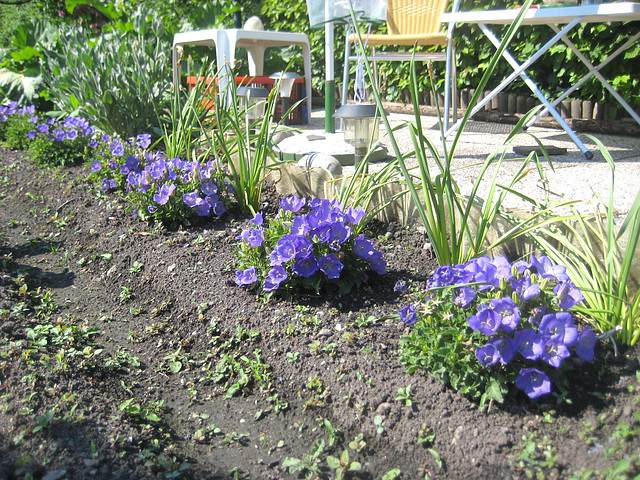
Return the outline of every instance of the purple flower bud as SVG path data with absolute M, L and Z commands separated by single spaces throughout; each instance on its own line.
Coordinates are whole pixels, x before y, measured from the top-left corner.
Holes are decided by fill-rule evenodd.
M 318 271 L 319 267 L 316 258 L 312 255 L 311 255 L 303 259 L 299 260 L 293 265 L 293 269 L 294 273 L 303 277 L 309 277 Z
M 144 149 L 148 148 L 151 142 L 151 135 L 149 134 L 138 134 L 136 138 L 136 146 L 140 148 Z
M 117 140 L 112 143 L 111 147 L 111 154 L 115 156 L 123 156 L 124 154 L 124 146 L 118 141 L 120 140 Z
M 314 243 L 328 243 L 330 239 L 331 235 L 331 224 L 325 224 L 318 227 L 314 228 L 309 232 L 309 236 L 313 239 Z
M 176 188 L 174 184 L 169 185 L 167 184 L 163 184 L 160 189 L 159 192 L 153 195 L 153 199 L 157 204 L 163 205 L 167 203 L 171 195 L 172 195 Z
M 544 278 L 552 278 L 560 282 L 570 280 L 566 272 L 566 267 L 559 265 L 554 265 L 549 258 L 545 256 L 537 257 L 535 255 L 531 255 L 531 267 L 536 269 L 538 275 Z
M 293 212 L 293 213 L 297 212 L 304 207 L 305 203 L 306 203 L 306 199 L 302 198 L 298 198 L 298 197 L 294 195 L 280 200 L 280 206 L 283 210 Z
M 374 253 L 367 259 L 369 263 L 369 267 L 377 274 L 382 275 L 387 273 L 386 268 L 386 261 L 382 257 L 382 253 L 378 251 L 374 251 Z
M 197 199 L 200 198 L 197 191 L 192 191 L 194 192 L 187 193 L 183 195 L 183 201 L 188 207 L 193 208 L 196 206 Z
M 485 346 L 481 347 L 476 350 L 476 357 L 481 365 L 488 367 L 492 366 L 498 362 L 499 358 L 499 354 L 495 346 L 491 343 L 487 343 Z
M 246 241 L 252 247 L 256 248 L 262 245 L 264 241 L 264 231 L 261 227 L 260 229 L 245 230 L 238 236 L 235 238 Z
M 295 258 L 296 251 L 294 243 L 290 239 L 286 237 L 282 237 L 278 242 L 270 254 L 271 264 L 273 266 L 277 265 L 281 265 L 286 262 Z
M 508 364 L 513 358 L 517 352 L 517 348 L 515 343 L 513 339 L 506 337 L 499 337 L 493 339 L 488 343 L 492 344 L 497 350 L 500 363 L 504 365 Z
M 531 277 L 528 275 L 524 275 L 520 280 L 512 279 L 511 284 L 514 291 L 518 293 L 519 296 L 522 301 L 526 301 L 536 297 L 540 294 L 540 283 L 531 284 Z
M 132 156 L 128 156 L 125 162 L 125 164 L 131 171 L 139 166 L 139 161 L 136 157 Z
M 337 221 L 331 225 L 330 230 L 329 242 L 332 249 L 337 250 L 339 249 L 341 244 L 348 240 L 351 235 L 351 228 L 346 225 L 341 221 Z
M 347 211 L 345 215 L 345 221 L 353 225 L 357 225 L 365 216 L 365 211 L 363 208 L 355 209 L 351 207 Z
M 263 216 L 262 212 L 259 212 L 255 214 L 255 215 L 250 221 L 250 223 L 252 223 L 257 226 L 261 226 L 263 223 Z
M 584 301 L 584 297 L 580 290 L 569 280 L 567 280 L 560 283 L 555 287 L 554 291 L 560 302 L 560 308 L 567 310 L 579 303 Z
M 570 357 L 570 353 L 567 347 L 559 337 L 551 338 L 543 338 L 544 342 L 540 359 L 546 362 L 550 365 L 556 368 L 560 367 L 564 359 Z
M 200 197 L 199 196 L 196 200 L 195 209 L 197 215 L 202 217 L 207 216 L 210 214 L 211 208 L 210 204 Z
M 408 293 L 408 289 L 407 282 L 404 280 L 398 280 L 395 285 L 394 288 L 394 292 L 407 293 Z
M 595 333 L 588 327 L 578 334 L 579 335 L 575 345 L 576 353 L 582 362 L 586 362 L 593 361 L 596 338 Z
M 307 237 L 299 235 L 292 235 L 290 240 L 294 243 L 296 254 L 296 259 L 302 259 L 307 257 L 312 254 L 313 247 L 313 243 Z
M 78 135 L 78 131 L 74 128 L 72 129 L 68 129 L 66 132 L 66 139 L 68 140 L 72 140 L 76 139 Z
M 476 290 L 471 287 L 460 287 L 455 289 L 454 298 L 454 303 L 460 308 L 465 308 L 471 304 L 476 298 Z
M 577 339 L 578 335 L 578 331 L 574 324 L 572 314 L 568 312 L 558 312 L 544 315 L 539 326 L 539 333 L 542 337 L 546 337 L 559 340 L 562 343 L 567 346 L 573 345 Z
M 217 193 L 217 187 L 214 183 L 210 182 L 206 182 L 202 184 L 201 189 L 202 193 L 206 196 L 212 195 Z
M 511 333 L 518 325 L 520 318 L 520 313 L 518 308 L 511 298 L 507 297 L 496 299 L 491 299 L 491 307 L 501 316 L 502 320 L 501 328 L 506 333 Z
M 282 266 L 274 266 L 269 272 L 263 288 L 264 291 L 272 291 L 277 289 L 281 284 L 284 281 L 288 278 L 288 274 Z
M 371 240 L 365 239 L 364 235 L 359 235 L 355 240 L 353 250 L 356 255 L 361 258 L 365 259 L 369 259 L 373 255 L 375 251 L 373 243 Z
M 519 330 L 514 331 L 514 340 L 521 355 L 526 359 L 533 361 L 537 360 L 540 356 L 542 352 L 542 341 L 534 329 L 530 328 Z

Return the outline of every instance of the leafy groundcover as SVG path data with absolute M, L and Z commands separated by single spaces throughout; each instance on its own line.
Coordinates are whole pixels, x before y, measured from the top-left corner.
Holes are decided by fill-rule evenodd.
M 399 478 L 486 479 L 509 478 L 633 478 L 640 473 L 640 375 L 640 347 L 621 349 L 616 357 L 611 343 L 597 343 L 594 363 L 574 364 L 564 401 L 552 396 L 532 402 L 523 393 L 502 405 L 490 404 L 483 407 L 424 373 L 407 374 L 399 360 L 400 338 L 411 331 L 394 316 L 407 302 L 394 288 L 397 281 L 424 282 L 437 267 L 420 228 L 372 224 L 368 228 L 387 262 L 387 275 L 374 276 L 349 294 L 324 296 L 311 294 L 265 300 L 236 285 L 233 258 L 241 231 L 251 227 L 250 218 L 230 211 L 217 222 L 171 232 L 134 219 L 117 197 L 88 191 L 86 166 L 43 171 L 20 152 L 0 151 L 0 479 L 225 478 Z M 270 187 L 262 199 L 265 212 L 276 213 L 279 199 Z

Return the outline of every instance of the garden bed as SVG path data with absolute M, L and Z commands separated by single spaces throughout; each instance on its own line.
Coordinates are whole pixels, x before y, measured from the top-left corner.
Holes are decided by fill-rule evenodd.
M 0 312 L 0 479 L 27 478 L 229 478 L 336 478 L 339 472 L 330 456 L 340 458 L 345 450 L 362 469 L 345 475 L 356 478 L 436 478 L 449 479 L 544 478 L 632 478 L 640 473 L 640 423 L 637 415 L 640 402 L 640 347 L 622 348 L 616 357 L 611 342 L 598 343 L 594 363 L 574 364 L 567 404 L 551 396 L 534 404 L 522 393 L 506 403 L 483 408 L 425 374 L 408 375 L 398 358 L 399 338 L 409 330 L 399 321 L 386 319 L 408 303 L 393 287 L 398 280 L 423 282 L 437 266 L 421 228 L 374 224 L 368 228 L 387 261 L 388 275 L 372 276 L 370 284 L 348 295 L 319 296 L 312 294 L 265 302 L 234 283 L 233 255 L 238 236 L 250 218 L 230 211 L 217 222 L 171 231 L 135 220 L 117 196 L 97 195 L 85 181 L 86 166 L 55 171 L 39 169 L 22 153 L 0 149 Z M 276 213 L 279 198 L 268 188 L 262 201 L 265 212 Z

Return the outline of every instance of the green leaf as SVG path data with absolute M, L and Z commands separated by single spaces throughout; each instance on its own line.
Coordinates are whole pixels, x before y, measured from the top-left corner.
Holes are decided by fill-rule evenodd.
M 40 52 L 36 49 L 30 46 L 27 46 L 22 49 L 11 53 L 11 56 L 15 62 L 22 62 L 38 56 L 40 55 Z
M 339 459 L 333 456 L 327 456 L 327 462 L 330 468 L 335 469 L 339 468 L 341 466 L 340 461 Z
M 504 399 L 500 382 L 494 377 L 489 377 L 489 382 L 486 391 L 487 396 L 492 399 L 499 403 L 503 403 Z
M 439 468 L 442 468 L 442 461 L 440 455 L 434 449 L 430 448 L 426 449 L 429 451 L 434 458 Z
M 77 109 L 79 107 L 80 103 L 76 96 L 74 94 L 70 94 L 69 99 L 70 103 L 74 109 Z
M 158 422 L 161 420 L 159 416 L 152 412 L 147 412 L 145 416 L 145 419 L 148 420 Z

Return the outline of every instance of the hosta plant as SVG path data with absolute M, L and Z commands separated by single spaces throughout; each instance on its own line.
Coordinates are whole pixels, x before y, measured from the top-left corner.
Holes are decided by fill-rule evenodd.
M 182 224 L 189 224 L 192 220 L 205 217 L 218 217 L 226 211 L 224 201 L 228 193 L 228 188 L 223 179 L 224 172 L 218 163 L 210 160 L 205 162 L 185 161 L 178 158 L 167 159 L 162 153 L 147 151 L 151 137 L 147 134 L 140 134 L 136 138 L 124 141 L 116 137 L 103 136 L 97 146 L 96 158 L 91 165 L 91 178 L 98 181 L 103 192 L 118 190 L 124 191 L 133 206 L 134 213 L 144 220 L 156 220 L 171 226 Z
M 261 213 L 256 214 L 251 221 L 253 227 L 242 231 L 237 238 L 241 241 L 239 249 L 235 252 L 237 270 L 235 283 L 240 286 L 249 285 L 268 297 L 279 290 L 291 292 L 301 288 L 318 292 L 330 289 L 346 294 L 367 280 L 370 271 L 380 274 L 386 273 L 386 264 L 380 252 L 374 249 L 373 242 L 362 235 L 353 235 L 357 225 L 366 216 L 363 209 L 345 209 L 337 200 L 313 199 L 307 204 L 306 200 L 292 196 L 280 201 L 280 211 L 273 219 L 265 219 Z
M 446 384 L 483 404 L 489 399 L 503 403 L 507 394 L 514 394 L 513 385 L 532 399 L 552 393 L 554 383 L 561 398 L 565 395 L 567 383 L 566 372 L 572 368 L 572 362 L 565 361 L 575 354 L 580 363 L 593 360 L 596 337 L 589 327 L 579 331 L 569 310 L 583 300 L 582 294 L 570 281 L 564 266 L 552 264 L 548 257 L 532 255 L 529 262 L 519 261 L 512 264 L 505 258 L 480 257 L 460 265 L 439 267 L 423 289 L 415 294 L 415 301 L 401 310 L 400 319 L 413 327 L 413 331 L 402 338 L 401 361 L 407 365 L 409 372 L 423 370 L 439 378 Z

